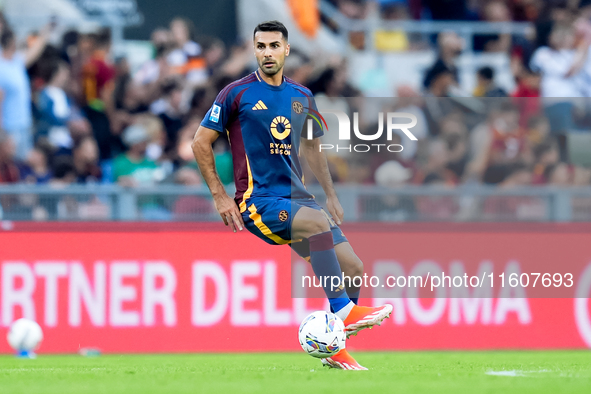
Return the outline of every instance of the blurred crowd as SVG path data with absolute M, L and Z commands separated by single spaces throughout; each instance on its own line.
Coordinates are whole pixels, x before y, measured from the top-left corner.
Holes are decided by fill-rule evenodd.
M 436 60 L 425 71 L 422 86 L 398 86 L 389 105 L 383 111 L 411 112 L 417 116 L 418 124 L 412 130 L 419 139 L 418 144 L 411 144 L 401 132 L 401 143 L 405 149 L 394 158 L 390 152 L 372 158 L 371 163 L 355 154 L 345 161 L 343 152 L 328 158 L 338 179 L 343 182 L 389 184 L 388 175 L 399 184 L 443 183 L 450 186 L 468 183 L 481 183 L 501 186 L 536 185 L 582 186 L 591 184 L 591 171 L 584 166 L 589 164 L 582 158 L 591 154 L 591 145 L 576 145 L 579 135 L 589 134 L 591 127 L 591 52 L 591 0 L 496 0 L 481 1 L 459 0 L 416 1 L 412 0 L 331 0 L 341 13 L 353 19 L 364 19 L 377 10 L 383 20 L 401 20 L 424 19 L 443 21 L 531 22 L 534 28 L 529 36 L 513 36 L 509 34 L 474 35 L 473 42 L 467 42 L 454 31 L 441 32 L 437 37 L 427 36 L 428 45 L 434 45 L 437 52 Z M 477 70 L 475 90 L 471 92 L 460 91 L 458 59 L 468 45 L 473 52 L 502 52 L 508 56 L 516 88 L 509 92 L 497 84 L 494 67 L 484 66 Z M 318 105 L 350 112 L 367 112 L 367 106 L 377 107 L 370 98 L 364 103 L 343 98 L 355 95 L 354 89 L 346 82 L 344 66 L 326 69 L 318 80 L 320 88 L 311 83 L 312 90 L 317 89 Z M 374 41 L 377 49 L 410 51 L 424 48 L 425 35 L 413 40 L 413 35 L 398 31 L 377 31 Z M 357 37 L 352 32 L 351 46 L 361 45 L 366 41 Z M 379 126 L 366 122 L 366 130 L 374 130 Z
M 199 176 L 182 176 L 185 167 L 197 174 L 189 144 L 201 118 L 211 104 L 216 93 L 228 83 L 248 72 L 244 48 L 234 48 L 229 59 L 224 44 L 212 37 L 195 42 L 191 22 L 181 18 L 174 19 L 168 28 L 157 28 L 151 36 L 155 56 L 132 75 L 127 59 L 111 57 L 111 34 L 107 28 L 84 34 L 71 30 L 63 35 L 60 45 L 49 45 L 48 39 L 56 25 L 50 23 L 40 31 L 30 35 L 25 43 L 19 42 L 0 13 L 0 183 L 116 183 L 126 187 L 146 186 L 162 183 L 200 184 Z M 231 159 L 225 142 L 221 141 L 216 152 L 224 184 L 232 183 Z
M 568 141 L 569 133 L 585 133 L 590 122 L 588 98 L 591 94 L 591 0 L 422 0 L 332 0 L 337 9 L 350 18 L 363 19 L 375 6 L 384 20 L 414 19 L 492 21 L 529 21 L 535 23 L 535 36 L 518 38 L 504 33 L 476 36 L 470 44 L 453 32 L 442 32 L 428 43 L 437 50 L 437 59 L 425 72 L 422 86 L 398 86 L 383 111 L 411 112 L 417 116 L 418 124 L 413 130 L 419 142 L 410 145 L 403 134 L 383 143 L 401 143 L 405 148 L 401 153 L 386 152 L 369 156 L 326 153 L 336 183 L 375 184 L 388 187 L 409 184 L 438 184 L 451 186 L 466 183 L 483 183 L 505 187 L 525 185 L 591 185 L 591 171 L 579 165 Z M 219 90 L 257 68 L 250 42 L 227 46 L 215 37 L 197 36 L 192 21 L 179 17 L 152 32 L 153 57 L 132 74 L 127 58 L 112 58 L 110 30 L 105 28 L 90 32 L 67 31 L 59 44 L 48 44 L 56 23 L 51 23 L 20 42 L 0 13 L 0 183 L 67 184 L 113 183 L 128 187 L 174 184 L 197 186 L 203 184 L 190 147 L 194 133 Z M 320 109 L 338 109 L 352 114 L 370 103 L 348 80 L 347 61 L 337 56 L 311 58 L 295 49 L 286 63 L 285 74 L 312 89 Z M 477 88 L 472 92 L 459 92 L 457 58 L 468 44 L 474 51 L 506 52 L 511 59 L 511 68 L 517 88 L 510 93 L 497 85 L 493 67 L 481 67 L 477 72 Z M 375 41 L 379 50 L 423 50 L 425 44 L 399 31 L 380 31 Z M 219 138 L 214 147 L 217 168 L 223 184 L 233 184 L 232 160 L 227 139 Z M 201 201 L 182 201 L 176 211 L 180 212 Z M 361 49 L 363 41 L 351 34 L 351 46 Z M 370 121 L 362 121 L 364 131 L 378 126 Z M 324 21 L 330 28 L 339 29 L 328 21 Z

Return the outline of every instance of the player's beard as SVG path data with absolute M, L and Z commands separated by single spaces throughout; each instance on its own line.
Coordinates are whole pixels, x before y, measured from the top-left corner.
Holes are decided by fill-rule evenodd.
M 271 68 L 270 69 L 265 67 L 264 64 L 265 64 L 265 60 L 261 60 L 263 61 L 259 62 L 259 67 L 265 75 L 269 76 L 273 76 L 280 72 L 283 68 L 284 64 L 284 62 L 275 61 L 275 65 Z

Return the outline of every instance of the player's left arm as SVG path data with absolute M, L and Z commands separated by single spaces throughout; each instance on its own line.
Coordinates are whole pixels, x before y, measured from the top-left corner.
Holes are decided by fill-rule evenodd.
M 325 155 L 320 149 L 320 138 L 314 138 L 310 140 L 306 138 L 301 138 L 302 154 L 325 192 L 327 197 L 327 208 L 330 214 L 338 225 L 342 223 L 344 215 L 344 212 L 336 194 L 328 166 L 328 163 Z

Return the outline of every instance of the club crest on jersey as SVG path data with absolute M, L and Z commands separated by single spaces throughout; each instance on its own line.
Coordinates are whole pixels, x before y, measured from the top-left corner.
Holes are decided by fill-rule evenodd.
M 293 111 L 297 114 L 302 114 L 304 109 L 303 104 L 298 101 L 294 101 L 292 105 L 292 107 Z
M 219 105 L 215 104 L 214 104 L 212 108 L 211 113 L 209 119 L 211 121 L 217 123 L 219 122 L 220 112 L 221 112 L 221 108 Z
M 287 211 L 285 210 L 281 210 L 279 213 L 278 217 L 281 222 L 285 222 L 288 219 L 289 215 Z

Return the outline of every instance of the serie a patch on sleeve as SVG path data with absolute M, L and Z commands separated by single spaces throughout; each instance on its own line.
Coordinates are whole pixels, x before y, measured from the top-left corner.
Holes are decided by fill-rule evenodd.
M 214 104 L 210 115 L 209 120 L 213 122 L 218 123 L 220 115 L 221 108 L 219 105 L 215 104 Z

